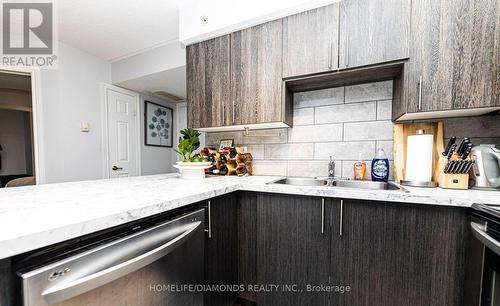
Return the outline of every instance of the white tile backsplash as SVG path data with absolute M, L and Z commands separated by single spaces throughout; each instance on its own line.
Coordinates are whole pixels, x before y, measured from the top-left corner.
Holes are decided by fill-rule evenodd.
M 296 93 L 294 95 L 294 108 L 314 107 L 319 106 L 325 105 L 342 104 L 344 103 L 344 87 L 337 87 L 339 88 L 334 88 L 312 91 Z
M 369 122 L 347 123 L 344 124 L 344 140 L 347 141 L 372 140 L 393 140 L 393 128 L 394 124 L 390 121 L 373 121 Z
M 289 160 L 288 163 L 288 176 L 299 177 L 324 177 L 328 176 L 328 168 L 327 164 L 323 161 L 301 161 Z M 342 166 L 340 161 L 336 161 L 335 176 L 341 176 Z
M 320 125 L 298 126 L 293 128 L 289 130 L 288 137 L 288 142 L 291 143 L 321 142 L 334 141 L 342 141 L 343 129 L 342 124 L 329 124 L 327 125 Z
M 382 100 L 388 100 L 392 99 L 392 92 L 393 94 L 392 85 L 392 81 L 385 81 L 381 82 L 377 82 L 350 86 L 345 86 L 345 103 L 353 103 L 369 101 Z
M 347 104 L 318 107 L 316 108 L 315 117 L 315 124 L 335 123 L 344 122 L 355 122 L 372 120 L 376 120 L 377 112 L 377 106 L 376 102 L 365 102 L 363 103 Z
M 298 108 L 300 109 L 295 109 L 294 112 L 293 116 L 294 122 L 293 121 L 294 126 L 309 125 L 315 124 L 314 123 L 314 108 Z
M 381 101 L 377 101 L 377 112 L 376 119 L 379 120 L 391 120 L 392 114 L 392 100 L 385 100 Z
M 314 159 L 319 160 L 328 160 L 331 155 L 334 159 L 341 160 L 357 160 L 358 158 L 371 160 L 375 156 L 375 151 L 376 141 L 366 141 L 364 142 L 343 142 L 321 143 L 315 143 L 314 152 Z
M 313 151 L 314 145 L 311 143 L 305 143 L 301 144 L 265 144 L 264 151 L 265 159 L 278 159 L 287 160 L 291 159 L 312 160 L 313 158 Z
M 373 83 L 298 93 L 294 93 L 294 127 L 287 129 L 256 130 L 250 131 L 251 137 L 244 136 L 242 132 L 218 133 L 210 133 L 207 137 L 207 144 L 217 146 L 219 139 L 235 139 L 235 144 L 247 146 L 249 152 L 253 153 L 254 159 L 254 173 L 258 175 L 271 175 L 312 177 L 328 175 L 328 164 L 329 156 L 333 155 L 336 163 L 336 175 L 352 178 L 353 174 L 352 165 L 359 157 L 368 162 L 368 169 L 379 145 L 386 151 L 392 167 L 393 152 L 393 125 L 391 121 L 392 91 L 392 81 Z

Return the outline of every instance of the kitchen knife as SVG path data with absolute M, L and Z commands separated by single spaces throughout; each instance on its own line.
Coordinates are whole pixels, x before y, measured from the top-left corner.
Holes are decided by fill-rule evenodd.
M 460 173 L 460 169 L 462 168 L 462 160 L 457 160 L 457 167 L 455 169 L 455 173 Z
M 464 159 L 468 158 L 469 154 L 470 154 L 473 147 L 473 144 L 469 142 L 467 145 L 467 146 L 465 150 L 461 155 L 461 158 Z
M 449 169 L 451 165 L 452 164 L 448 161 L 446 165 L 445 166 L 443 171 L 445 172 L 443 173 L 448 173 L 449 171 Z
M 458 173 L 463 174 L 467 166 L 468 161 L 466 160 L 461 160 L 460 163 L 460 165 Z
M 450 161 L 449 160 L 450 166 L 448 170 L 448 173 L 455 173 L 453 172 L 455 167 L 456 167 L 456 161 L 454 160 Z
M 469 173 L 469 172 L 475 163 L 473 160 L 469 160 L 468 166 L 467 167 L 465 173 Z
M 455 151 L 457 147 L 457 144 L 455 143 L 453 143 L 450 149 L 451 150 L 448 150 L 447 158 L 449 161 Z
M 469 138 L 464 138 L 459 146 L 457 150 L 457 154 L 461 156 L 462 156 L 462 155 L 465 151 L 467 147 L 467 144 L 471 142 L 470 141 Z
M 455 144 L 456 140 L 456 137 L 451 137 L 445 149 L 442 153 L 443 156 L 448 156 L 453 144 Z

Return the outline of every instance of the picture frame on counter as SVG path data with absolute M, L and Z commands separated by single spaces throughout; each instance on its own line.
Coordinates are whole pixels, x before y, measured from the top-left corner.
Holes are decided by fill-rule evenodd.
M 145 134 L 145 146 L 168 147 L 168 148 L 173 147 L 173 109 L 162 105 L 145 100 L 145 108 L 144 112 L 145 118 L 145 124 L 144 128 Z
M 234 143 L 234 139 L 221 139 L 219 145 L 219 152 L 221 152 L 223 148 L 229 147 L 233 147 Z

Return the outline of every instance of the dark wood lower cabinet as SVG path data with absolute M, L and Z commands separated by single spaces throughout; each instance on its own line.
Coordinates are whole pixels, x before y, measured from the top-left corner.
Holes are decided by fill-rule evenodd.
M 293 306 L 312 305 L 317 306 L 328 305 L 326 293 L 322 292 L 307 292 L 307 285 L 324 285 L 328 283 L 330 259 L 329 255 L 330 233 L 328 229 L 328 203 L 325 202 L 323 207 L 322 198 L 287 195 L 257 194 L 257 284 L 264 285 L 279 285 L 270 292 L 262 292 L 257 295 L 257 302 L 259 306 Z
M 238 273 L 237 250 L 238 246 L 237 223 L 237 195 L 233 193 L 209 200 L 210 210 L 210 217 L 207 215 L 210 232 L 205 238 L 205 279 L 207 285 L 232 285 L 238 283 Z M 207 291 L 205 294 L 205 306 L 232 306 L 237 297 L 237 292 L 224 291 Z
M 11 265 L 11 258 L 0 259 L 0 305 L 15 305 L 14 298 L 14 278 Z
M 470 217 L 467 210 L 455 207 L 442 207 L 423 205 L 345 200 L 343 206 L 343 235 L 332 235 L 331 272 L 334 282 L 350 286 L 350 293 L 331 295 L 331 305 L 368 306 L 442 306 L 463 305 L 469 236 Z
M 468 305 L 465 301 L 468 252 L 471 241 L 469 210 L 465 208 L 368 201 L 344 200 L 301 196 L 246 192 L 235 195 L 228 195 L 211 200 L 211 215 L 212 237 L 206 239 L 206 281 L 211 284 L 243 284 L 246 290 L 239 293 L 206 293 L 205 305 L 232 305 L 237 296 L 253 302 L 260 306 L 328 306 L 453 306 Z M 308 286 L 322 286 L 330 291 L 308 291 Z M 266 291 L 248 291 L 249 285 L 258 285 Z

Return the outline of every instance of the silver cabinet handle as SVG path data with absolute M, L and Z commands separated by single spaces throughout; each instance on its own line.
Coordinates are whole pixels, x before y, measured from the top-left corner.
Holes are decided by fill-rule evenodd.
M 333 50 L 332 41 L 331 37 L 329 41 L 328 58 L 328 69 L 331 70 L 332 70 L 332 66 L 333 66 L 332 62 L 332 58 L 333 56 L 332 54 Z
M 422 108 L 422 87 L 423 77 L 421 74 L 419 77 L 419 88 L 418 105 L 418 110 L 420 111 Z
M 494 239 L 486 233 L 486 229 L 485 226 L 479 223 L 475 222 L 471 222 L 471 227 L 473 235 L 487 247 L 492 251 L 498 255 L 500 255 L 500 242 Z
M 349 67 L 349 36 L 347 31 L 346 33 L 346 47 L 345 62 L 345 66 L 348 67 Z
M 232 104 L 232 125 L 236 124 L 235 123 L 235 102 L 233 99 Z
M 150 264 L 172 252 L 191 238 L 202 223 L 203 214 L 201 210 L 195 213 L 197 217 L 193 214 L 183 217 L 131 235 L 80 254 L 75 255 L 73 259 L 66 259 L 49 267 L 43 267 L 37 270 L 21 275 L 24 281 L 36 274 L 44 273 L 48 275 L 49 282 L 46 288 L 41 293 L 42 297 L 50 304 L 55 304 L 94 289 L 118 279 Z M 52 271 L 62 271 L 66 272 L 51 280 Z
M 324 219 L 325 221 L 325 200 L 326 199 L 322 198 L 321 203 L 321 234 L 324 234 L 325 228 L 325 224 Z
M 225 117 L 226 105 L 223 106 L 222 115 L 222 126 L 225 126 Z
M 342 236 L 343 230 L 343 208 L 344 202 L 342 199 L 340 202 L 340 207 L 339 224 L 339 236 Z
M 211 201 L 208 201 L 207 211 L 208 215 L 208 229 L 205 229 L 205 232 L 207 232 L 210 239 L 212 238 L 212 231 L 211 210 Z

